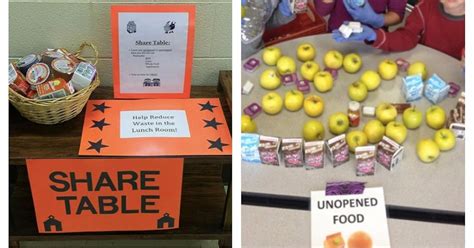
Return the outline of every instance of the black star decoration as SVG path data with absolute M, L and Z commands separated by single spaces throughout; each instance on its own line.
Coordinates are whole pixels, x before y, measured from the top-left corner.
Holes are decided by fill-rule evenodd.
M 102 112 L 103 113 L 105 113 L 105 109 L 110 108 L 112 107 L 110 107 L 105 105 L 105 102 L 101 103 L 103 104 L 93 104 L 95 108 L 94 107 L 93 111 L 97 111 L 98 110 Z
M 208 127 L 212 127 L 217 130 L 217 126 L 220 125 L 224 124 L 223 123 L 217 122 L 215 118 L 213 118 L 213 119 L 209 121 L 210 120 L 202 120 L 207 123 L 206 124 L 204 127 L 204 128 Z
M 200 111 L 209 110 L 211 112 L 213 112 L 213 108 L 214 108 L 218 107 L 213 105 L 209 102 L 211 101 L 206 101 L 208 102 L 204 104 L 200 103 L 199 104 L 201 107 Z
M 100 152 L 102 148 L 108 147 L 110 146 L 102 144 L 102 139 L 101 139 L 97 142 L 88 141 L 90 145 L 90 147 L 86 149 L 88 150 L 92 150 L 92 149 L 96 150 L 96 152 L 100 153 Z
M 229 145 L 221 142 L 221 138 L 218 138 L 218 139 L 214 141 L 210 140 L 206 140 L 211 144 L 208 149 L 214 149 L 212 148 L 219 149 L 222 153 L 223 149 L 221 149 L 225 146 L 227 146 Z
M 105 122 L 105 118 L 101 119 L 103 120 L 98 121 L 92 120 L 94 122 L 93 126 L 89 127 L 92 128 L 98 128 L 102 131 L 104 126 L 107 126 L 111 124 Z

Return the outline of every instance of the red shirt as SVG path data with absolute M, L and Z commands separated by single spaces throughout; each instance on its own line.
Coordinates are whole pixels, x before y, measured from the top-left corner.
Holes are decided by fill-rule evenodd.
M 388 32 L 381 29 L 376 30 L 377 38 L 373 45 L 375 47 L 387 51 L 404 51 L 412 49 L 419 43 L 440 51 L 461 60 L 462 51 L 465 46 L 465 20 L 464 16 L 458 17 L 451 16 L 445 13 L 439 0 L 422 0 L 413 10 L 409 17 L 407 18 L 405 26 L 398 29 L 392 32 Z

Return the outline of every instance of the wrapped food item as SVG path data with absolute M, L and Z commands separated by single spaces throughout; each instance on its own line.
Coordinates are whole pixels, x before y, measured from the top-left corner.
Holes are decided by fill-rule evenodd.
M 314 141 L 310 142 L 305 142 L 304 144 L 305 165 L 306 170 L 323 168 L 324 166 L 324 141 Z
M 343 237 L 341 233 L 339 232 L 327 236 L 325 241 L 324 242 L 324 248 L 344 248 L 345 246 L 345 242 Z
M 38 98 L 43 99 L 50 99 L 64 97 L 68 95 L 72 94 L 68 84 L 65 80 L 61 78 L 56 78 L 58 79 L 51 80 L 41 84 L 37 86 L 37 90 Z
M 48 49 L 48 50 L 42 53 L 42 59 L 41 61 L 49 66 L 51 66 L 53 60 L 58 59 L 56 58 L 61 58 L 65 57 L 65 50 L 61 49 Z
M 310 90 L 309 81 L 305 80 L 301 80 L 297 81 L 296 85 L 298 90 L 304 93 L 305 94 L 310 92 Z
M 80 62 L 77 66 L 72 77 L 71 82 L 75 90 L 78 91 L 89 86 L 94 79 L 96 75 L 96 68 L 92 64 L 85 62 Z
M 62 78 L 66 81 L 70 81 L 77 65 L 78 64 L 65 57 L 61 58 L 58 58 L 53 60 L 51 64 L 51 66 L 52 72 L 55 78 Z
M 287 139 L 282 139 L 282 155 L 284 163 L 286 167 L 303 167 L 304 163 L 303 152 L 303 139 L 299 138 L 285 138 Z
M 280 147 L 280 140 L 278 137 L 260 136 L 259 151 L 261 163 L 264 164 L 278 166 L 280 165 L 279 149 Z
M 464 140 L 465 138 L 465 92 L 462 92 L 460 98 L 459 98 L 455 108 L 451 110 L 448 119 L 447 123 L 447 127 L 453 131 L 458 139 Z
M 247 115 L 248 115 L 253 119 L 259 114 L 261 113 L 262 109 L 262 107 L 258 104 L 254 102 L 246 107 L 245 107 L 243 112 Z
M 254 58 L 249 58 L 251 59 L 247 60 L 243 67 L 248 72 L 253 72 L 259 67 L 260 63 L 260 61 L 258 59 Z
M 17 68 L 20 70 L 23 75 L 26 75 L 29 68 L 33 65 L 40 62 L 41 60 L 41 56 L 36 54 L 29 54 L 29 55 L 22 57 L 16 64 Z
M 349 161 L 349 147 L 346 141 L 345 134 L 340 135 L 328 140 L 326 143 L 326 151 L 328 155 L 329 159 L 332 163 L 334 168 L 341 165 L 348 161 Z
M 36 90 L 38 85 L 39 85 L 47 81 L 50 77 L 50 69 L 47 64 L 41 63 L 36 63 L 29 68 L 26 75 L 26 78 L 32 89 Z
M 259 147 L 260 137 L 258 134 L 242 133 L 241 136 L 241 155 L 242 161 L 244 161 L 254 163 L 260 163 Z
M 14 90 L 20 94 L 24 96 L 27 96 L 28 91 L 30 88 L 30 86 L 21 73 L 17 69 L 13 64 L 9 64 L 9 74 L 8 72 L 9 78 L 9 87 L 10 87 Z
M 396 142 L 385 136 L 384 136 L 377 146 L 377 150 L 376 161 L 384 167 L 389 170 L 391 170 L 399 165 L 403 157 L 403 154 L 404 148 Z
M 363 176 L 374 175 L 375 173 L 376 151 L 376 150 L 375 146 L 363 146 L 359 147 L 355 147 L 355 155 L 357 163 L 356 170 L 356 175 L 359 176 Z

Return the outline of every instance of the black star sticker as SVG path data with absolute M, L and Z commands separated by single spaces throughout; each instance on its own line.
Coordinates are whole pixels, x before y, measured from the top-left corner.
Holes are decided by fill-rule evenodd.
M 217 130 L 217 126 L 220 125 L 224 124 L 223 123 L 217 122 L 215 118 L 213 118 L 213 119 L 209 121 L 207 120 L 202 120 L 207 123 L 206 124 L 204 127 L 204 128 L 208 127 L 212 127 Z
M 208 149 L 212 149 L 214 148 L 219 149 L 222 153 L 223 149 L 221 149 L 225 146 L 227 146 L 229 145 L 221 142 L 221 138 L 219 138 L 215 141 L 210 140 L 206 140 L 211 144 Z
M 110 107 L 105 105 L 105 102 L 101 103 L 103 104 L 93 104 L 95 108 L 94 107 L 93 111 L 97 111 L 98 110 L 102 112 L 103 113 L 105 113 L 105 109 L 110 108 L 112 107 Z
M 97 142 L 88 141 L 90 145 L 90 147 L 86 150 L 92 150 L 92 149 L 96 150 L 96 152 L 100 153 L 101 149 L 106 147 L 110 147 L 107 145 L 103 145 L 102 143 L 102 139 L 101 139 Z
M 105 122 L 105 118 L 101 119 L 103 120 L 97 121 L 93 120 L 94 124 L 89 128 L 98 128 L 102 131 L 104 126 L 107 126 L 111 124 Z
M 208 102 L 204 104 L 200 103 L 199 104 L 201 107 L 200 111 L 209 110 L 211 112 L 213 112 L 213 108 L 214 108 L 218 107 L 213 105 L 209 102 L 211 101 L 206 101 Z

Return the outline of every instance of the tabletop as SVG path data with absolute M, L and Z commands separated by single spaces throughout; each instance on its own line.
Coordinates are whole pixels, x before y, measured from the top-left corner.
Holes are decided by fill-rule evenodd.
M 415 149 L 417 141 L 423 138 L 432 138 L 435 132 L 424 123 L 416 130 L 408 130 L 408 138 L 403 144 L 405 148 L 404 157 L 399 167 L 389 171 L 377 164 L 375 176 L 358 177 L 355 173 L 355 159 L 353 154 L 350 161 L 336 168 L 326 161 L 324 169 L 308 170 L 301 168 L 288 168 L 242 162 L 242 191 L 260 193 L 309 197 L 311 191 L 324 189 L 326 182 L 351 180 L 367 182 L 366 187 L 375 187 L 380 186 L 384 187 L 386 204 L 418 208 L 424 208 L 464 212 L 464 190 L 465 142 L 459 140 L 453 150 L 441 154 L 438 160 L 430 164 L 425 164 L 418 160 Z M 435 73 L 448 82 L 457 82 L 464 89 L 464 78 L 459 61 L 433 49 L 420 45 L 409 51 L 397 53 L 387 53 L 364 44 L 354 43 L 335 43 L 329 34 L 299 38 L 275 45 L 281 48 L 283 54 L 295 58 L 298 72 L 302 63 L 296 60 L 296 48 L 300 43 L 308 42 L 314 45 L 317 51 L 316 62 L 323 68 L 323 56 L 329 50 L 335 49 L 345 54 L 355 52 L 361 55 L 363 62 L 361 70 L 355 74 L 349 74 L 341 69 L 333 89 L 326 93 L 318 93 L 311 83 L 311 93 L 321 96 L 325 102 L 325 112 L 316 119 L 322 122 L 326 129 L 325 140 L 335 136 L 328 132 L 327 120 L 330 114 L 341 111 L 346 113 L 349 100 L 347 86 L 358 79 L 365 70 L 377 70 L 379 62 L 386 58 L 394 59 L 403 58 L 410 62 L 422 61 L 426 64 L 429 75 Z M 291 112 L 285 110 L 274 116 L 262 113 L 255 118 L 259 134 L 282 137 L 302 137 L 302 129 L 305 122 L 311 119 L 303 111 Z M 400 72 L 395 79 L 388 81 L 383 80 L 380 87 L 369 94 L 362 105 L 374 107 L 383 102 L 399 103 L 406 102 L 401 92 L 402 77 L 407 74 Z M 242 109 L 253 102 L 261 103 L 262 96 L 270 91 L 259 86 L 259 76 L 268 66 L 263 64 L 253 73 L 242 70 L 242 82 L 250 81 L 255 84 L 254 90 L 248 95 L 242 95 Z M 439 104 L 446 112 L 455 107 L 458 97 L 446 99 Z M 425 97 L 413 103 L 424 113 L 431 104 Z M 297 87 L 283 85 L 275 91 L 283 97 L 286 92 Z M 361 130 L 370 117 L 362 117 L 360 126 L 350 130 Z M 252 57 L 261 59 L 261 51 Z M 401 122 L 401 114 L 396 119 Z
M 242 247 L 291 247 L 295 248 L 310 247 L 311 243 L 311 223 L 310 211 L 282 209 L 251 206 L 242 206 L 242 226 L 246 228 L 242 228 Z M 465 227 L 461 225 L 453 225 L 422 222 L 393 219 L 388 219 L 391 247 L 396 248 L 459 248 L 464 247 L 465 233 Z

